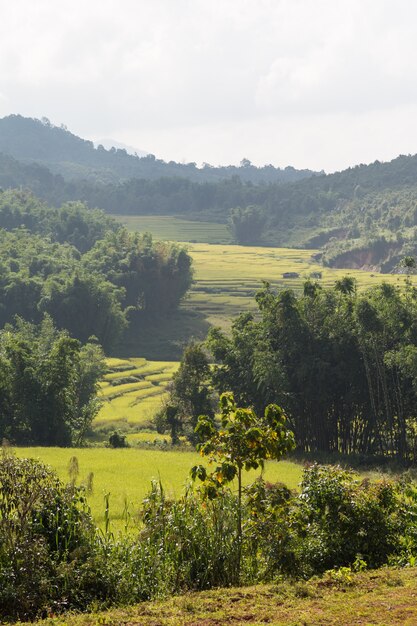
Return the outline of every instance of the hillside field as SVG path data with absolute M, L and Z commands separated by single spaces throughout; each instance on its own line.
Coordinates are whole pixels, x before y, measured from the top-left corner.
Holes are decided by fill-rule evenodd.
M 88 500 L 95 522 L 99 525 L 103 524 L 105 507 L 104 498 L 105 494 L 110 494 L 110 518 L 113 523 L 113 530 L 124 529 L 126 505 L 131 516 L 136 514 L 143 499 L 149 491 L 152 480 L 160 480 L 169 495 L 179 497 L 189 480 L 189 473 L 192 466 L 204 462 L 196 451 L 166 451 L 147 449 L 114 449 L 102 448 L 78 449 L 43 447 L 32 448 L 16 448 L 15 452 L 18 457 L 36 458 L 55 469 L 59 477 L 66 482 L 70 479 L 68 471 L 70 459 L 75 456 L 79 465 L 79 473 L 77 484 L 85 483 L 89 473 L 93 473 L 93 491 Z M 279 481 L 295 489 L 301 480 L 302 466 L 291 461 L 271 462 L 266 465 L 264 477 L 271 482 Z M 260 471 L 245 473 L 246 484 L 256 479 Z
M 140 429 L 152 427 L 152 419 L 166 397 L 166 386 L 171 379 L 178 366 L 177 362 L 148 361 L 144 358 L 136 358 L 126 359 L 110 358 L 106 360 L 108 370 L 100 384 L 99 397 L 104 402 L 94 423 L 95 427 L 111 426 L 120 422 Z
M 197 323 L 191 330 L 200 340 L 207 330 L 207 324 L 228 328 L 233 317 L 246 310 L 256 310 L 255 295 L 262 286 L 262 281 L 268 281 L 273 288 L 292 288 L 300 291 L 304 282 L 313 272 L 321 272 L 322 278 L 317 281 L 324 287 L 333 286 L 335 281 L 346 275 L 354 277 L 357 281 L 360 289 L 371 287 L 383 281 L 400 286 L 404 285 L 404 276 L 359 270 L 326 268 L 313 259 L 320 250 L 255 246 L 241 246 L 228 243 L 217 243 L 221 239 L 213 232 L 227 234 L 226 225 L 202 222 L 193 222 L 172 217 L 160 216 L 113 216 L 133 230 L 150 231 L 156 239 L 180 241 L 186 245 L 193 259 L 194 267 L 194 283 L 183 305 L 183 311 L 198 316 L 201 326 L 201 333 Z M 292 272 L 299 274 L 298 278 L 283 279 L 283 273 Z
M 123 224 L 129 231 L 150 232 L 155 239 L 182 242 L 227 244 L 232 243 L 232 238 L 226 224 L 222 223 L 198 221 L 193 221 L 177 217 L 167 216 L 137 216 L 131 215 L 125 216 L 113 215 L 112 217 Z

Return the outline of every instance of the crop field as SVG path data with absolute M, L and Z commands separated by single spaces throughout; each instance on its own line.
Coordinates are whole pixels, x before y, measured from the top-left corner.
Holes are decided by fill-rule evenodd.
M 181 357 L 183 349 L 190 339 L 204 340 L 211 325 L 218 326 L 225 330 L 229 328 L 234 317 L 243 311 L 257 311 L 254 295 L 262 286 L 262 281 L 268 281 L 274 289 L 287 288 L 301 290 L 304 282 L 313 272 L 321 272 L 320 284 L 326 287 L 332 286 L 336 280 L 347 275 L 356 278 L 360 289 L 376 285 L 382 281 L 400 286 L 404 285 L 404 276 L 357 270 L 347 270 L 322 267 L 314 258 L 319 250 L 236 245 L 213 243 L 221 240 L 220 231 L 226 236 L 226 225 L 201 222 L 193 222 L 177 218 L 156 216 L 115 216 L 133 230 L 150 230 L 157 238 L 184 241 L 194 261 L 194 282 L 188 295 L 179 309 L 169 318 L 149 322 L 145 330 L 133 329 L 121 349 L 120 354 L 133 357 L 140 354 L 151 360 L 167 360 L 178 361 Z M 283 274 L 289 272 L 299 274 L 296 278 L 284 278 Z M 152 411 L 155 401 L 148 398 Z M 193 240 L 201 243 L 189 243 Z
M 321 272 L 322 278 L 317 281 L 325 288 L 334 285 L 335 281 L 346 275 L 354 277 L 357 281 L 360 289 L 376 285 L 383 280 L 389 283 L 400 286 L 404 284 L 404 276 L 386 274 L 382 275 L 376 272 L 327 268 L 320 265 L 311 257 L 319 251 L 284 248 L 260 247 L 249 247 L 232 245 L 191 244 L 189 250 L 194 262 L 195 274 L 195 282 L 185 303 L 185 307 L 201 314 L 210 324 L 224 327 L 229 327 L 231 318 L 246 310 L 256 310 L 255 295 L 262 285 L 262 281 L 268 281 L 273 288 L 292 288 L 301 291 L 304 281 L 315 272 Z M 283 279 L 283 273 L 298 273 L 298 278 Z
M 137 512 L 143 499 L 149 491 L 152 479 L 161 480 L 166 492 L 172 496 L 180 496 L 189 478 L 189 472 L 192 466 L 203 461 L 195 451 L 166 451 L 134 448 L 124 449 L 109 449 L 103 448 L 75 449 L 35 447 L 33 448 L 16 448 L 15 453 L 20 457 L 37 458 L 56 470 L 60 478 L 65 481 L 69 480 L 68 467 L 71 458 L 76 456 L 79 466 L 79 473 L 77 484 L 85 483 L 89 474 L 93 472 L 93 490 L 88 499 L 96 524 L 103 525 L 105 508 L 104 499 L 105 494 L 110 494 L 110 518 L 114 525 L 114 530 L 122 529 L 126 518 L 126 508 L 133 517 Z M 295 489 L 301 480 L 302 466 L 291 461 L 271 462 L 267 464 L 264 474 L 265 478 L 271 481 L 280 481 Z M 251 471 L 245 475 L 246 482 L 252 482 L 260 473 Z
M 226 244 L 231 242 L 232 240 L 226 224 L 211 222 L 190 221 L 185 219 L 167 216 L 123 216 L 113 215 L 113 217 L 127 227 L 127 229 L 132 231 L 149 232 L 156 239 L 183 242 L 189 242 Z
M 101 409 L 94 423 L 96 427 L 119 422 L 139 428 L 145 428 L 151 426 L 151 421 L 167 394 L 166 387 L 178 366 L 178 362 L 148 361 L 143 358 L 121 359 L 111 358 L 106 360 L 108 370 L 100 385 L 99 396 L 103 402 Z
M 256 310 L 254 296 L 261 287 L 263 281 L 268 281 L 273 288 L 286 288 L 301 289 L 304 281 L 314 272 L 321 272 L 322 277 L 318 282 L 324 286 L 332 286 L 337 279 L 347 275 L 354 277 L 358 282 L 359 289 L 378 284 L 382 280 L 398 286 L 404 284 L 404 276 L 377 273 L 359 270 L 346 270 L 323 267 L 313 258 L 320 250 L 233 245 L 225 224 L 192 221 L 164 216 L 114 216 L 131 230 L 149 231 L 158 239 L 185 242 L 193 259 L 195 271 L 193 286 L 182 308 L 197 314 L 210 325 L 215 325 L 225 328 L 229 327 L 232 318 L 244 310 Z M 283 274 L 289 272 L 299 274 L 298 278 L 283 279 Z M 193 328 L 193 335 L 201 340 L 203 331 Z

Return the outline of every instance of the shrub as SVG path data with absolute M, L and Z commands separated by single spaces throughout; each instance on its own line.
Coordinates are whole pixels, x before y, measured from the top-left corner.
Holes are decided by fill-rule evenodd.
M 44 611 L 74 605 L 71 599 L 74 577 L 68 575 L 70 569 L 75 570 L 81 563 L 85 563 L 94 549 L 95 532 L 82 490 L 71 485 L 65 487 L 50 469 L 41 463 L 32 459 L 17 459 L 13 455 L 3 452 L 0 463 L 0 616 L 6 617 L 32 618 Z M 61 576 L 66 567 L 66 576 Z
M 109 437 L 109 443 L 110 447 L 115 448 L 124 448 L 128 447 L 128 443 L 126 441 L 126 436 L 117 431 L 114 431 Z
M 249 540 L 256 544 L 262 555 L 262 559 L 257 558 L 258 572 L 266 579 L 277 573 L 289 574 L 298 577 L 308 577 L 333 568 L 352 565 L 359 558 L 372 568 L 380 566 L 401 549 L 401 540 L 406 528 L 406 514 L 403 508 L 404 495 L 401 486 L 383 481 L 374 482 L 359 479 L 357 475 L 338 467 L 314 465 L 304 471 L 300 495 L 284 496 L 285 492 L 260 484 L 250 493 L 251 511 L 249 527 Z

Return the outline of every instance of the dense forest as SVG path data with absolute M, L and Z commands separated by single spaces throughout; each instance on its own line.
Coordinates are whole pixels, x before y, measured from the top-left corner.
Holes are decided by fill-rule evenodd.
M 50 315 L 58 328 L 67 330 L 74 337 L 85 343 L 92 335 L 96 337 L 107 352 L 112 349 L 128 325 L 132 315 L 144 321 L 147 315 L 163 315 L 176 308 L 190 286 L 192 278 L 191 259 L 183 248 L 173 244 L 153 242 L 149 235 L 130 234 L 100 211 L 92 211 L 79 203 L 66 203 L 59 209 L 51 209 L 28 192 L 6 191 L 0 194 L 0 326 L 13 321 L 16 315 L 32 323 L 39 323 L 45 313 Z
M 117 183 L 132 178 L 141 178 L 148 179 L 178 177 L 186 178 L 197 182 L 218 181 L 237 175 L 244 181 L 255 183 L 266 182 L 289 182 L 313 175 L 311 170 L 295 170 L 292 166 L 281 169 L 269 165 L 259 168 L 252 165 L 248 159 L 243 159 L 239 167 L 233 166 L 214 166 L 206 164 L 200 169 L 193 163 L 183 164 L 172 161 L 167 163 L 151 154 L 143 157 L 128 154 L 126 150 L 113 148 L 107 150 L 101 145 L 95 148 L 93 142 L 82 139 L 68 131 L 65 126 L 53 126 L 46 117 L 41 120 L 23 117 L 19 115 L 11 115 L 0 120 L 0 152 L 25 162 L 35 162 L 45 165 L 55 174 L 60 174 L 66 179 L 78 179 L 82 178 L 99 183 Z
M 66 331 L 58 331 L 47 314 L 39 325 L 33 325 L 17 317 L 15 325 L 6 325 L 0 332 L 0 437 L 16 444 L 69 446 L 82 444 L 86 434 L 101 405 L 96 397 L 99 380 L 105 369 L 104 356 L 100 347 L 93 341 L 82 344 L 69 336 Z
M 231 336 L 213 328 L 209 333 L 205 348 L 195 344 L 186 349 L 179 372 L 174 377 L 166 424 L 178 436 L 179 431 L 190 432 L 189 425 L 195 425 L 198 413 L 205 412 L 212 388 L 220 393 L 231 390 L 241 406 L 253 406 L 261 413 L 269 403 L 278 403 L 286 412 L 299 449 L 309 452 L 379 455 L 415 462 L 417 453 L 417 435 L 415 427 L 415 409 L 417 402 L 417 291 L 406 277 L 405 291 L 384 283 L 364 292 L 357 292 L 354 279 L 347 277 L 338 281 L 333 289 L 323 289 L 312 281 L 305 282 L 303 295 L 298 295 L 290 290 L 283 290 L 275 295 L 267 285 L 257 296 L 260 319 L 244 313 L 234 321 Z M 213 369 L 208 367 L 209 361 L 214 361 Z

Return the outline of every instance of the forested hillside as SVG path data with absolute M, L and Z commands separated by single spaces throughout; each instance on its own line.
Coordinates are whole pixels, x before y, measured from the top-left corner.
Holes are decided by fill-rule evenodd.
M 192 278 L 191 259 L 183 248 L 174 244 L 154 243 L 150 236 L 129 233 L 100 211 L 91 211 L 80 203 L 66 203 L 59 209 L 52 209 L 28 192 L 6 191 L 0 194 L 0 326 L 13 321 L 16 315 L 32 323 L 39 323 L 45 314 L 50 315 L 59 329 L 65 329 L 74 337 L 84 342 L 92 336 L 96 336 L 106 351 L 114 347 L 133 317 L 136 323 L 144 324 L 148 315 L 163 315 L 176 308 L 190 286 Z
M 23 117 L 19 115 L 11 115 L 0 120 L 0 152 L 26 162 L 37 162 L 45 165 L 55 173 L 61 174 L 67 179 L 85 178 L 97 182 L 118 182 L 132 178 L 140 178 L 153 179 L 163 177 L 182 177 L 201 182 L 208 181 L 216 181 L 238 175 L 243 180 L 255 183 L 266 182 L 287 182 L 294 181 L 313 174 L 310 170 L 298 171 L 291 167 L 280 169 L 270 165 L 260 168 L 253 166 L 248 159 L 243 159 L 240 166 L 215 167 L 207 164 L 201 169 L 194 163 L 182 164 L 171 161 L 167 163 L 150 155 L 143 157 L 129 155 L 124 149 L 104 149 L 103 145 L 95 148 L 93 142 L 82 139 L 73 134 L 64 126 L 56 127 L 45 118 L 41 120 Z

